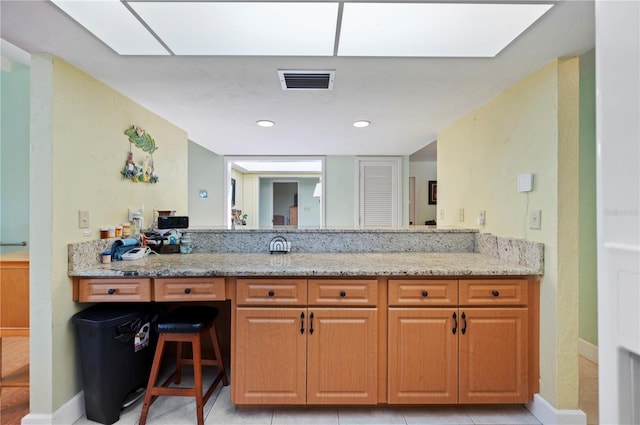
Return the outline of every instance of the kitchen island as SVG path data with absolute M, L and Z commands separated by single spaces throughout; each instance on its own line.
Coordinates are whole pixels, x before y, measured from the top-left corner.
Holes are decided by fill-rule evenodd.
M 287 234 L 298 250 L 282 255 L 255 251 L 250 242 L 243 245 L 248 252 L 218 251 L 202 249 L 212 243 L 197 244 L 193 254 L 151 255 L 140 260 L 105 264 L 85 264 L 73 255 L 85 250 L 70 247 L 70 269 L 76 302 L 138 301 L 143 302 L 230 302 L 232 402 L 244 406 L 275 405 L 437 404 L 527 403 L 538 390 L 539 282 L 542 246 L 526 241 L 505 240 L 471 231 L 420 232 L 400 235 L 393 231 L 380 230 L 372 232 L 356 231 L 342 247 L 371 245 L 375 252 L 350 252 L 344 249 L 317 253 L 308 248 L 325 244 L 334 239 L 338 247 L 345 237 L 341 232 L 316 232 L 314 243 L 302 243 L 309 234 Z M 263 232 L 221 233 L 212 237 L 260 237 L 262 248 L 272 234 Z M 392 252 L 379 252 L 392 238 L 394 244 L 405 236 L 409 242 Z M 415 238 L 432 239 L 421 252 L 416 252 Z

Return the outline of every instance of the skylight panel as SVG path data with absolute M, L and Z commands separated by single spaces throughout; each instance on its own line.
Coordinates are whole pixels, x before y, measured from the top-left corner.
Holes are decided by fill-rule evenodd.
M 332 56 L 338 15 L 338 3 L 250 2 L 129 2 L 130 7 L 138 14 L 176 55 L 226 55 L 307 56 Z
M 125 6 L 124 4 L 116 0 L 85 1 L 77 0 L 52 0 L 53 3 L 120 55 L 166 55 L 170 54 Z
M 451 3 L 344 3 L 338 52 L 338 56 L 452 57 L 494 57 L 553 6 L 552 4 L 511 4 L 505 3 L 493 4 L 475 3 L 471 4 Z

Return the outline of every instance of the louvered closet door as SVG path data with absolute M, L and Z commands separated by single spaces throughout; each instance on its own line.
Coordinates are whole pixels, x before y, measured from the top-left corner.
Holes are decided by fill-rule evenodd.
M 400 191 L 399 187 L 400 159 L 389 159 L 379 160 L 359 160 L 359 224 L 365 226 L 391 226 L 400 224 Z

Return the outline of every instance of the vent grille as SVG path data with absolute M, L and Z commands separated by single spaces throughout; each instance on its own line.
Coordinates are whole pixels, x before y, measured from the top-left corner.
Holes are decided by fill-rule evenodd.
M 301 70 L 279 70 L 278 73 L 282 89 L 285 90 L 333 90 L 335 71 Z

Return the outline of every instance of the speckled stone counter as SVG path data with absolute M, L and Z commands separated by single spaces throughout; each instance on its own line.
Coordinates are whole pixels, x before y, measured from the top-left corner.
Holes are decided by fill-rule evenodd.
M 479 233 L 473 229 L 437 229 L 425 227 L 391 229 L 219 229 L 190 230 L 194 244 L 194 253 L 153 255 L 134 261 L 121 261 L 103 265 L 99 263 L 99 253 L 112 245 L 114 239 L 83 242 L 69 245 L 69 276 L 88 277 L 131 276 L 162 277 L 199 276 L 449 276 L 543 275 L 543 244 Z M 268 254 L 269 241 L 276 236 L 283 236 L 292 243 L 291 252 L 286 254 Z
M 115 262 L 72 272 L 70 276 L 93 277 L 134 276 L 145 277 L 251 276 L 463 276 L 534 275 L 538 274 L 535 269 L 512 263 L 479 253 L 335 253 L 244 254 L 217 253 L 201 253 L 199 254 L 148 256 L 141 260 Z

